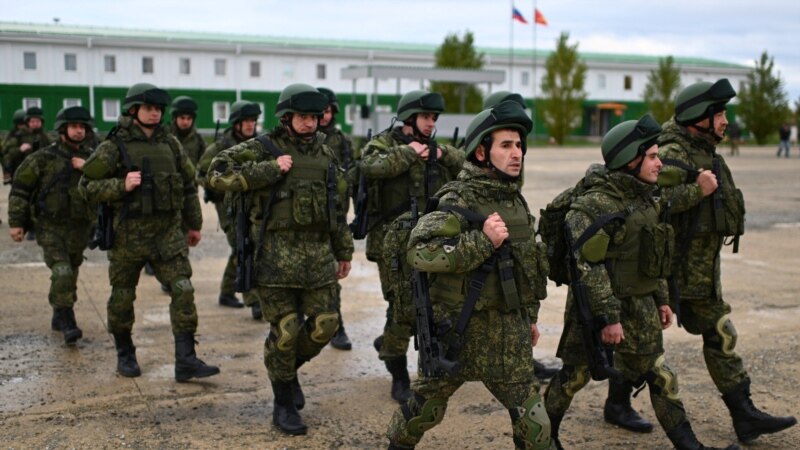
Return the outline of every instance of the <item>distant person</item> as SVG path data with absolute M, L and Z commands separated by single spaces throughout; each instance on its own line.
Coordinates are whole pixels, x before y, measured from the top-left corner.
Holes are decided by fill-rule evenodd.
M 3 174 L 3 184 L 10 184 L 12 177 L 12 171 L 9 166 L 7 166 L 3 159 L 6 149 L 10 148 L 9 144 L 12 139 L 16 139 L 22 132 L 25 127 L 25 109 L 18 109 L 12 116 L 13 126 L 4 140 L 0 149 L 0 162 L 2 162 Z
M 739 156 L 739 145 L 741 141 L 741 128 L 738 123 L 739 122 L 734 121 L 729 124 L 726 133 L 728 137 L 730 145 L 730 156 Z
M 786 158 L 789 158 L 790 144 L 790 137 L 791 131 L 788 123 L 784 123 L 778 130 L 780 140 L 778 150 L 775 157 L 780 157 L 782 152 L 784 152 Z

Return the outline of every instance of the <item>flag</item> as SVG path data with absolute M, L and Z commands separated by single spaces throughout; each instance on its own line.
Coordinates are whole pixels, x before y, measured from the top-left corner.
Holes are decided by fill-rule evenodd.
M 520 22 L 524 24 L 528 24 L 527 20 L 523 17 L 519 10 L 512 6 L 512 19 Z
M 546 19 L 542 14 L 537 8 L 535 8 L 534 13 L 535 17 L 534 19 L 534 23 L 546 26 L 548 25 L 548 23 Z

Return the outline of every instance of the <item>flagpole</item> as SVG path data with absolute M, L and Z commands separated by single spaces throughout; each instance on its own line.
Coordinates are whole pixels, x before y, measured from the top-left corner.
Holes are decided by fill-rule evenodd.
M 537 28 L 536 13 L 537 9 L 536 0 L 533 0 L 533 4 L 534 8 L 532 25 L 533 31 L 533 63 L 532 74 L 533 72 L 532 89 L 533 94 L 532 103 L 532 107 L 531 111 L 533 127 L 532 130 L 534 141 L 536 136 L 536 128 L 537 104 L 536 100 L 537 90 L 537 84 L 538 80 L 537 75 L 537 50 L 536 46 L 537 40 Z
M 513 69 L 514 65 L 513 44 L 513 34 L 514 20 L 513 16 L 514 6 L 514 1 L 510 0 L 510 4 L 512 7 L 512 16 L 510 20 L 509 46 L 509 90 L 513 92 Z

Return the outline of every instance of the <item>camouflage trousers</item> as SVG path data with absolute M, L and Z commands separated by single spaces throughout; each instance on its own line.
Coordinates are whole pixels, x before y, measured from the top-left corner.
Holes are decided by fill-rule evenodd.
M 167 260 L 162 260 L 157 254 L 150 258 L 135 257 L 109 258 L 109 278 L 112 290 L 107 307 L 109 332 L 113 334 L 131 332 L 135 319 L 133 303 L 136 297 L 136 289 L 143 266 L 149 261 L 153 267 L 155 276 L 160 283 L 171 285 L 170 318 L 173 334 L 195 333 L 198 321 L 197 312 L 194 301 L 194 289 L 190 280 L 192 269 L 186 253 L 182 252 Z M 119 255 L 119 249 L 115 253 Z
M 72 224 L 69 228 L 59 227 L 37 226 L 36 235 L 37 244 L 42 248 L 45 263 L 51 272 L 50 278 L 51 282 L 48 297 L 49 303 L 52 308 L 72 308 L 77 300 L 77 280 L 80 266 L 83 261 L 83 251 L 89 238 L 90 228 L 88 224 Z
M 336 282 L 316 289 L 266 287 L 257 286 L 257 296 L 260 301 L 264 320 L 270 323 L 270 331 L 264 343 L 264 362 L 271 381 L 290 381 L 295 378 L 298 361 L 305 362 L 318 355 L 331 339 L 339 325 L 339 316 L 336 309 L 338 293 Z
M 379 358 L 384 361 L 395 359 L 406 355 L 411 338 L 414 334 L 413 325 L 404 320 L 400 320 L 395 316 L 394 295 L 388 287 L 388 274 L 391 269 L 388 263 L 381 259 L 377 261 L 384 299 L 388 302 L 386 313 L 386 319 L 382 336 L 382 345 L 379 351 Z
M 680 318 L 682 325 L 687 332 L 696 335 L 703 335 L 703 352 L 706 366 L 713 381 L 721 394 L 727 393 L 749 378 L 742 360 L 734 350 L 737 339 L 735 328 L 729 318 L 731 310 L 730 305 L 720 298 L 710 297 L 699 299 L 682 299 L 680 313 Z

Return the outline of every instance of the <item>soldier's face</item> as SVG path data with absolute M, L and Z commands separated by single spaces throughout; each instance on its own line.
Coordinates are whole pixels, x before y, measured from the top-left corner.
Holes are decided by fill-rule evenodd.
M 421 112 L 416 114 L 416 121 L 417 129 L 425 136 L 431 136 L 435 128 L 437 116 L 435 113 L 425 112 Z
M 189 130 L 193 125 L 194 119 L 191 115 L 185 114 L 181 114 L 176 117 L 176 123 L 177 127 L 181 130 Z
M 292 127 L 296 133 L 303 135 L 315 132 L 318 126 L 319 120 L 317 115 L 313 114 L 309 114 L 293 113 L 291 121 Z
M 66 129 L 67 135 L 71 140 L 76 142 L 80 142 L 84 140 L 86 136 L 86 129 L 84 124 L 78 123 L 68 123 Z
M 29 129 L 34 130 L 40 129 L 42 126 L 42 121 L 40 118 L 36 117 L 31 117 L 33 118 L 28 119 L 27 125 Z
M 137 120 L 141 123 L 147 125 L 154 125 L 158 124 L 161 120 L 163 112 L 161 107 L 155 105 L 147 104 L 142 104 L 139 108 L 137 116 Z
M 239 123 L 239 132 L 242 137 L 249 138 L 255 136 L 256 123 L 256 119 L 251 118 L 242 119 Z
M 329 125 L 333 117 L 332 107 L 330 106 L 329 106 L 324 110 L 322 118 L 320 119 L 319 126 L 321 127 L 325 127 Z
M 726 113 L 725 109 L 715 114 L 713 119 L 715 124 L 713 126 L 715 134 L 720 138 L 723 138 L 729 122 L 728 122 Z
M 489 155 L 490 160 L 493 166 L 500 171 L 510 176 L 515 177 L 521 173 L 523 161 L 522 143 L 519 132 L 515 130 L 495 130 L 492 134 L 492 146 Z
M 658 179 L 658 175 L 663 165 L 658 156 L 658 145 L 653 145 L 646 151 L 645 155 L 636 158 L 628 164 L 628 169 L 635 169 L 641 159 L 641 167 L 639 173 L 635 176 L 642 182 L 650 184 L 655 184 Z

